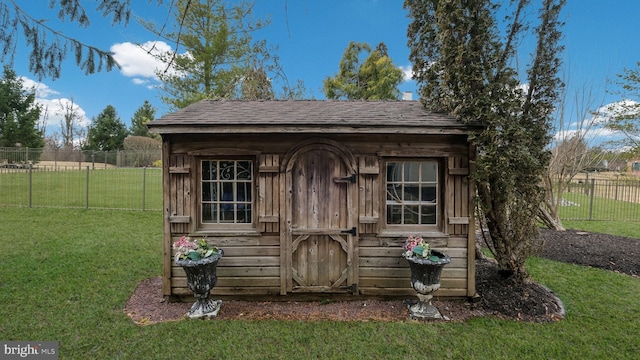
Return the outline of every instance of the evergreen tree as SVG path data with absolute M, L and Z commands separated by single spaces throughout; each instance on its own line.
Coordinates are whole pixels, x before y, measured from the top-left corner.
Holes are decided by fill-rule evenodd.
M 550 142 L 551 116 L 562 84 L 557 75 L 560 65 L 559 54 L 561 50 L 558 15 L 566 0 L 542 0 L 535 32 L 537 39 L 531 62 L 526 69 L 526 86 L 518 79 L 518 69 L 513 68 L 517 45 L 529 27 L 523 22 L 524 14 L 530 5 L 530 0 L 507 2 L 514 8 L 504 9 L 509 15 L 503 29 L 499 27 L 496 18 L 499 8 L 489 0 L 404 0 L 412 20 L 408 29 L 410 56 L 422 103 L 430 110 L 448 112 L 457 116 L 463 121 L 480 125 L 484 129 L 470 138 L 479 153 L 474 176 L 482 225 L 488 228 L 490 235 L 487 241 L 503 273 L 521 281 L 527 278 L 525 260 L 540 249 L 536 217 L 545 192 L 541 184 L 542 176 L 549 163 L 550 153 L 546 147 Z
M 46 76 L 56 79 L 60 77 L 61 67 L 70 51 L 74 56 L 76 65 L 88 74 L 100 71 L 103 67 L 109 70 L 116 66 L 116 62 L 111 53 L 80 41 L 48 26 L 46 21 L 36 19 L 27 13 L 14 1 L 4 1 L 0 1 L 0 61 L 8 57 L 13 61 L 16 44 L 19 40 L 20 35 L 24 35 L 24 42 L 31 50 L 29 56 L 29 70 L 41 79 Z M 56 12 L 59 19 L 63 21 L 75 22 L 82 27 L 89 27 L 89 17 L 79 0 L 52 0 L 47 3 L 50 8 L 59 7 Z M 96 6 L 96 10 L 104 17 L 111 18 L 113 23 L 127 23 L 130 15 L 130 0 L 103 0 Z M 159 4 L 163 0 L 156 0 Z
M 136 110 L 131 120 L 131 126 L 129 131 L 130 135 L 135 136 L 140 136 L 156 138 L 157 134 L 151 134 L 147 128 L 147 124 L 155 119 L 156 109 L 150 104 L 148 100 L 145 100 L 144 104 Z
M 345 99 L 354 100 L 358 99 L 377 100 L 393 100 L 401 97 L 398 87 L 402 80 L 402 70 L 394 66 L 391 59 L 388 55 L 386 44 L 380 43 L 373 52 L 369 44 L 351 41 L 344 53 L 339 65 L 339 73 L 332 77 L 328 77 L 323 81 L 326 97 L 330 99 Z M 363 52 L 369 54 L 363 61 Z
M 108 105 L 98 116 L 93 118 L 89 127 L 88 132 L 87 143 L 82 150 L 108 151 L 123 150 L 124 139 L 129 135 L 125 125 L 118 116 L 116 110 L 112 105 Z
M 42 148 L 44 145 L 44 135 L 42 131 L 38 126 L 38 121 L 40 116 L 41 110 L 40 106 L 35 102 L 35 91 L 29 91 L 24 89 L 23 80 L 16 77 L 16 73 L 6 65 L 3 72 L 3 77 L 0 81 L 0 147 L 10 147 L 19 146 L 33 148 Z
M 162 100 L 173 109 L 179 109 L 203 99 L 236 99 L 240 98 L 259 99 L 271 99 L 275 97 L 273 85 L 277 78 L 284 82 L 283 98 L 291 97 L 295 92 L 288 84 L 277 58 L 264 40 L 255 41 L 252 34 L 267 26 L 269 21 L 251 19 L 254 3 L 238 2 L 232 5 L 223 0 L 177 0 L 172 15 L 179 27 L 173 30 L 167 30 L 150 22 L 141 21 L 142 25 L 152 32 L 179 44 L 182 54 L 168 52 L 158 57 L 168 65 L 165 70 L 156 72 L 162 83 Z

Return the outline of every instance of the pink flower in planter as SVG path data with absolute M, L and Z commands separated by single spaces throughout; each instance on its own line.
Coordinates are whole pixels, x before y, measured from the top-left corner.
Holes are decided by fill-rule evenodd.
M 195 241 L 191 241 L 189 237 L 183 236 L 178 241 L 174 242 L 173 247 L 176 251 L 175 256 L 175 260 L 182 260 L 186 259 L 197 260 L 203 258 L 205 258 L 218 253 L 218 248 L 209 246 L 205 239 L 196 239 Z
M 403 248 L 406 251 L 402 254 L 406 257 L 417 256 L 425 258 L 429 257 L 431 255 L 430 246 L 427 242 L 425 242 L 421 236 L 417 235 L 409 235 L 404 243 Z

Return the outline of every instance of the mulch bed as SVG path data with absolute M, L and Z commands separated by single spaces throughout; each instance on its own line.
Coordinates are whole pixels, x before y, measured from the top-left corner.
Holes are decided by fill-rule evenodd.
M 561 320 L 564 315 L 562 303 L 549 289 L 533 281 L 517 284 L 501 276 L 495 263 L 487 260 L 478 260 L 476 278 L 480 301 L 475 302 L 434 298 L 434 304 L 449 321 L 462 322 L 474 317 L 492 316 L 530 322 L 547 322 Z M 333 321 L 409 321 L 406 301 L 359 300 L 355 301 L 313 302 L 278 301 L 270 302 L 248 301 L 224 301 L 216 320 L 258 320 Z M 541 257 L 569 263 L 600 268 L 633 276 L 640 276 L 640 239 L 569 230 L 562 232 L 542 230 L 540 235 L 545 244 Z M 125 311 L 133 321 L 140 325 L 166 321 L 174 321 L 183 319 L 191 304 L 166 302 L 162 295 L 160 276 L 140 282 L 125 307 Z

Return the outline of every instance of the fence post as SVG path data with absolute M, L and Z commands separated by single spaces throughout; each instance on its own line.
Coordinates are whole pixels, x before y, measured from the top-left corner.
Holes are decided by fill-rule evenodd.
M 591 181 L 590 197 L 589 214 L 589 221 L 592 221 L 593 219 L 593 212 L 595 185 L 595 179 L 592 178 Z
M 28 185 L 29 188 L 28 193 L 28 199 L 29 197 L 28 203 L 28 207 L 31 208 L 32 208 L 32 185 L 33 187 L 32 178 L 32 166 L 28 167 L 29 178 Z
M 89 166 L 86 166 L 86 182 L 85 193 L 86 209 L 90 208 L 89 207 Z
M 589 186 L 588 188 L 589 180 L 589 174 L 587 171 L 584 185 L 585 183 L 584 191 L 585 195 L 588 195 L 589 193 Z
M 142 182 L 143 180 L 142 189 L 142 211 L 145 211 L 145 204 L 146 186 L 146 172 L 147 166 L 143 167 L 143 177 Z

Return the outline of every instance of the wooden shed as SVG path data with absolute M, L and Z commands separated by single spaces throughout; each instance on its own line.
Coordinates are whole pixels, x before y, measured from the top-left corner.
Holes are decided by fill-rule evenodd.
M 162 135 L 163 149 L 164 226 L 163 291 L 166 296 L 190 295 L 183 270 L 172 262 L 172 243 L 182 236 L 205 237 L 212 244 L 224 249 L 225 255 L 218 264 L 218 281 L 212 296 L 250 297 L 330 294 L 341 297 L 413 296 L 408 265 L 401 256 L 403 243 L 408 235 L 420 234 L 435 248 L 446 252 L 453 260 L 444 268 L 439 296 L 462 297 L 475 296 L 473 200 L 474 189 L 468 179 L 475 150 L 468 142 L 469 128 L 453 117 L 426 111 L 417 101 L 250 101 L 204 100 L 149 123 L 150 130 Z

